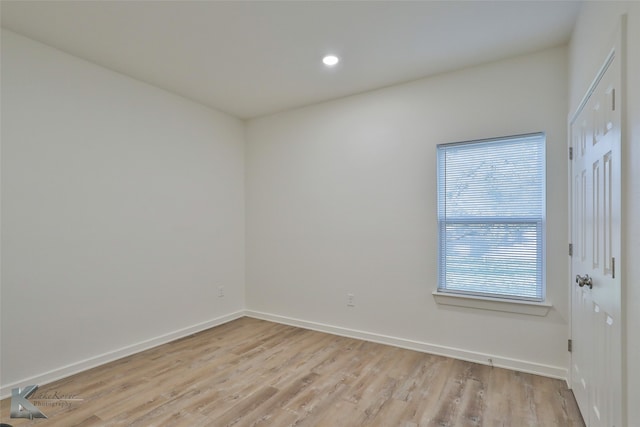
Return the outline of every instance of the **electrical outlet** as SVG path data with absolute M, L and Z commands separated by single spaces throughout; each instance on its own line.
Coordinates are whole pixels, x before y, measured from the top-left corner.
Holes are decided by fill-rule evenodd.
M 347 295 L 347 306 L 350 307 L 354 307 L 355 305 L 355 298 L 354 294 L 350 293 L 348 294 Z
M 218 289 L 218 297 L 222 298 L 223 297 L 225 296 L 224 289 L 224 287 L 223 286 L 219 286 Z

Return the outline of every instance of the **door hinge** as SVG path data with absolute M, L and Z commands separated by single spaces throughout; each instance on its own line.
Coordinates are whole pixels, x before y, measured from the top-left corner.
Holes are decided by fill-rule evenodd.
M 612 279 L 616 278 L 615 277 L 615 259 L 613 256 L 611 260 L 611 265 Z
M 572 339 L 568 339 L 568 352 L 572 352 Z
M 612 90 L 612 111 L 614 111 L 616 110 L 615 105 L 616 107 L 615 89 L 614 87 Z
M 572 256 L 573 254 L 573 246 L 571 242 L 569 245 L 568 252 L 569 256 Z
M 569 160 L 573 160 L 573 147 L 569 147 Z

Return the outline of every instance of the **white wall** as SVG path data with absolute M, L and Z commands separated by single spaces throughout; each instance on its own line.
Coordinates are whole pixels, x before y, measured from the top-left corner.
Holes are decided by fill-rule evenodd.
M 246 128 L 247 150 L 243 153 L 243 123 L 233 118 L 2 30 L 2 196 L 1 381 L 3 394 L 13 385 L 49 380 L 239 315 L 244 305 L 244 193 L 247 201 L 247 306 L 250 314 L 481 360 L 486 356 L 518 368 L 562 376 L 567 367 L 568 302 L 566 288 L 566 116 L 576 108 L 606 52 L 621 13 L 628 12 L 627 119 L 627 183 L 640 182 L 640 57 L 640 3 L 588 2 L 584 6 L 572 38 L 567 84 L 566 50 L 558 48 L 249 121 Z M 547 318 L 436 305 L 431 294 L 436 285 L 435 144 L 543 130 L 547 132 L 548 244 L 547 273 L 548 299 L 555 306 Z M 627 361 L 640 360 L 640 285 L 631 278 L 640 276 L 640 227 L 640 194 L 631 184 L 625 189 L 626 229 L 624 274 L 627 281 Z M 640 401 L 640 369 L 629 362 L 627 380 L 629 402 Z M 640 419 L 640 406 L 628 405 L 628 420 Z M 355 293 L 356 307 L 346 308 L 346 293 Z M 225 298 L 216 297 L 219 285 L 225 286 Z
M 627 50 L 626 89 L 622 94 L 626 99 L 626 133 L 626 140 L 623 145 L 624 171 L 626 186 L 623 190 L 623 251 L 621 260 L 623 288 L 623 300 L 626 304 L 626 346 L 625 353 L 627 366 L 625 376 L 627 392 L 626 407 L 627 425 L 632 425 L 640 419 L 640 368 L 638 364 L 640 356 L 640 192 L 637 187 L 640 182 L 640 2 L 586 2 L 583 6 L 574 31 L 570 47 L 570 113 L 574 112 L 613 44 L 615 32 L 619 25 L 621 15 L 627 13 Z
M 2 37 L 2 227 L 1 378 L 4 396 L 12 386 L 44 382 L 220 322 L 241 314 L 244 306 L 244 126 L 241 121 L 3 30 Z M 225 298 L 217 298 L 217 286 L 225 286 Z
M 567 263 L 566 118 L 568 106 L 566 48 L 558 48 L 249 121 L 247 125 L 246 182 L 247 224 L 247 308 L 252 315 L 449 354 L 485 362 L 489 356 L 506 366 L 564 377 L 568 361 L 566 343 L 568 330 Z M 437 264 L 436 175 L 436 144 L 532 132 L 547 131 L 547 295 L 554 308 L 544 317 L 436 305 L 432 293 L 436 287 Z M 346 307 L 346 293 L 355 294 L 356 307 Z

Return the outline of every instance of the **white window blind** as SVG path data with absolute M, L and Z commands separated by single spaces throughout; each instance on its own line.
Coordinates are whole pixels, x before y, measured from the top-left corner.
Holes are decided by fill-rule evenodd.
M 443 144 L 438 146 L 439 285 L 439 291 L 483 296 L 540 301 L 544 299 L 545 156 L 545 136 L 543 133 L 463 143 Z

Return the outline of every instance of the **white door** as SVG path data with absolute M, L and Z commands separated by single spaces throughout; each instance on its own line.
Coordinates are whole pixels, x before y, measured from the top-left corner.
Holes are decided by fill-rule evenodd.
M 570 124 L 570 134 L 573 159 L 571 163 L 571 193 L 572 201 L 571 228 L 573 252 L 571 260 L 572 347 L 571 380 L 574 393 L 587 427 L 610 426 L 621 427 L 621 391 L 622 377 L 621 320 L 620 242 L 621 184 L 621 79 L 620 52 L 617 48 L 612 51 Z

